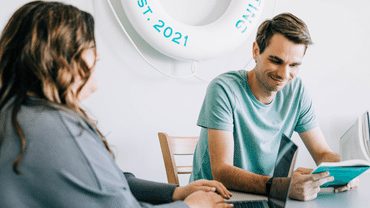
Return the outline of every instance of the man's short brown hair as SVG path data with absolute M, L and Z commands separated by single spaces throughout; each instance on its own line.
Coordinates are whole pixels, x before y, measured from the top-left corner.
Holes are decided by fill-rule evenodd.
M 307 47 L 313 43 L 311 39 L 307 25 L 303 21 L 297 17 L 290 13 L 283 13 L 276 16 L 272 19 L 264 21 L 259 27 L 257 32 L 256 41 L 258 45 L 260 50 L 261 55 L 265 49 L 269 44 L 271 39 L 274 34 L 282 34 L 286 38 L 291 41 L 297 44 L 303 44 Z

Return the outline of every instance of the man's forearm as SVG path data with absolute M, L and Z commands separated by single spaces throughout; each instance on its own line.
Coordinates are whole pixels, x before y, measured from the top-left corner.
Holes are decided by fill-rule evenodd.
M 322 156 L 318 158 L 318 161 L 316 161 L 316 164 L 319 165 L 323 162 L 338 162 L 340 161 L 340 157 L 339 154 L 338 154 L 334 152 L 328 152 L 322 155 Z
M 266 194 L 266 184 L 270 177 L 271 176 L 266 176 L 255 174 L 237 167 L 233 166 L 227 166 L 217 171 L 218 173 L 213 174 L 214 180 L 216 180 L 224 184 L 225 187 L 232 190 L 241 191 L 250 193 L 261 194 Z

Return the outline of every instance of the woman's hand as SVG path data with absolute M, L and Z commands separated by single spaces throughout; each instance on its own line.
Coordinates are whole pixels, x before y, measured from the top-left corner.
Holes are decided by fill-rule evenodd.
M 211 192 L 216 192 L 223 197 L 223 198 L 228 199 L 230 198 L 232 194 L 230 193 L 222 183 L 216 181 L 210 180 L 201 179 L 188 184 L 188 185 L 181 187 L 177 187 L 174 192 L 172 197 L 172 201 L 183 200 L 188 196 L 193 193 L 198 191 Z
M 211 191 L 209 192 L 202 191 L 198 191 L 191 194 L 187 197 L 185 198 L 184 202 L 188 204 L 190 208 L 230 208 L 234 206 L 231 204 L 225 203 L 225 202 L 224 198 L 217 194 Z

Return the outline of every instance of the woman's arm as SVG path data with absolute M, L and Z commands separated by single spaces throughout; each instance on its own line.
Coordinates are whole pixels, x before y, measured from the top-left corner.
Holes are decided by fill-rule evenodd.
M 124 174 L 129 185 L 131 191 L 135 198 L 139 201 L 150 202 L 148 203 L 156 204 L 167 203 L 172 202 L 172 198 L 174 191 L 177 186 L 177 185 L 148 181 L 141 179 L 136 178 L 132 173 L 124 172 Z

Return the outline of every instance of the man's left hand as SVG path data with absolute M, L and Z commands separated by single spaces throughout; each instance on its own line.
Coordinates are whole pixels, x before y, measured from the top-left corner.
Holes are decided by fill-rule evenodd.
M 347 190 L 355 189 L 359 187 L 359 179 L 358 177 L 356 178 L 351 181 L 346 185 L 341 187 L 335 188 L 334 191 L 335 193 L 340 192 L 349 191 Z

